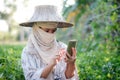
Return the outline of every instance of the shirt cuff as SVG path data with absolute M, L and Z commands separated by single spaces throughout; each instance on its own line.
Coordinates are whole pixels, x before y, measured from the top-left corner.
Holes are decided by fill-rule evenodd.
M 75 75 L 71 78 L 65 80 L 75 80 Z
M 44 68 L 39 68 L 41 69 L 37 69 L 37 70 L 34 74 L 32 78 L 34 79 L 32 80 L 39 80 L 44 78 L 40 78 L 40 77 L 42 73 Z
M 74 72 L 74 76 L 68 79 L 66 79 L 65 72 L 64 75 L 65 80 L 71 80 L 75 80 L 75 74 Z

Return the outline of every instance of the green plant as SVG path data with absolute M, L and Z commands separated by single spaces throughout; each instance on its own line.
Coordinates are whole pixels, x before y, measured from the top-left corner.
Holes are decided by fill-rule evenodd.
M 99 0 L 93 1 L 91 0 L 87 2 L 86 0 L 76 0 L 76 2 L 75 4 L 70 6 L 71 7 L 67 7 L 66 11 L 64 12 L 65 16 L 65 18 L 67 14 L 67 18 L 70 19 L 69 22 L 72 19 L 75 24 L 73 31 L 72 33 L 69 28 L 68 30 L 65 31 L 69 33 L 69 31 L 72 35 L 72 38 L 78 39 L 77 52 L 77 62 L 79 76 L 81 80 L 119 80 L 120 78 L 120 36 L 120 27 L 118 19 L 120 14 L 120 5 L 119 7 L 120 2 L 117 0 Z M 75 6 L 75 5 L 79 5 L 80 6 Z M 72 10 L 67 10 L 67 9 L 71 9 Z M 84 11 L 80 10 L 83 9 Z M 85 6 L 84 7 L 84 8 L 81 7 Z M 71 18 L 68 17 L 70 16 Z M 83 3 L 81 2 L 83 1 Z M 79 3 L 80 2 L 82 3 Z M 74 8 L 75 7 L 77 8 Z M 76 17 L 77 16 L 79 17 Z
M 19 45 L 2 45 L 4 46 L 0 46 L 0 80 L 24 80 L 24 77 L 23 72 L 21 67 L 21 63 L 20 56 L 21 58 L 21 53 L 23 46 Z

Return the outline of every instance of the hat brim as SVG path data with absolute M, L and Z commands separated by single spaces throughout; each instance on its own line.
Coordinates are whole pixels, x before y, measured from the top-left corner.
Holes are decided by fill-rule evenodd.
M 34 21 L 32 22 L 25 22 L 18 24 L 21 26 L 28 27 L 32 27 L 34 23 L 38 22 L 41 23 L 57 23 L 58 24 L 57 28 L 63 28 L 72 27 L 74 25 L 72 24 L 67 22 L 63 22 L 51 21 Z

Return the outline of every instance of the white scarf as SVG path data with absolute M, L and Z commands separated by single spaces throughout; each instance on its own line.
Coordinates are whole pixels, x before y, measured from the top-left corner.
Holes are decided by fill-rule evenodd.
M 33 31 L 31 35 L 30 36 L 30 37 L 28 41 L 28 47 L 30 43 L 31 44 L 32 43 L 35 48 L 40 56 L 44 63 L 47 64 L 51 61 L 52 57 L 58 54 L 59 47 L 57 42 L 55 38 L 55 33 L 48 33 L 41 29 L 36 25 L 33 26 Z

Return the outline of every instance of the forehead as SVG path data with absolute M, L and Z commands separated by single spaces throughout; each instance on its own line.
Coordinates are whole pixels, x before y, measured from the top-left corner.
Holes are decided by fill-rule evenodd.
M 45 30 L 52 29 L 50 30 L 54 30 L 58 28 L 50 28 L 40 27 Z
M 42 25 L 57 25 L 59 23 L 51 22 L 40 22 L 37 24 Z
M 44 22 L 42 23 L 37 23 L 38 26 L 44 28 L 49 29 L 53 29 L 57 28 L 57 23 L 53 22 Z

